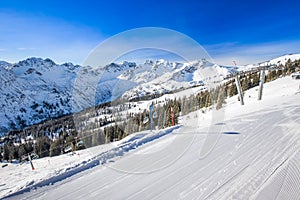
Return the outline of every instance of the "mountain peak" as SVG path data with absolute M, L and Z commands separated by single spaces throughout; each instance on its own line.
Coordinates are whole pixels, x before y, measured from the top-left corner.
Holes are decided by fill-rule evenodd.
M 106 71 L 111 72 L 115 71 L 113 72 L 120 71 L 121 71 L 122 67 L 123 66 L 115 63 L 111 63 L 109 64 L 104 67 L 105 72 Z
M 43 62 L 45 61 L 41 58 L 33 57 L 29 58 L 28 58 L 25 60 L 18 62 L 18 64 L 22 65 L 26 65 L 31 64 L 29 65 L 38 64 Z
M 136 63 L 132 62 L 130 62 L 124 61 L 122 64 L 112 63 L 109 64 L 104 67 L 104 70 L 108 72 L 112 72 L 116 73 L 117 72 L 121 72 L 129 69 L 132 68 L 136 67 Z
M 127 68 L 132 68 L 136 67 L 137 64 L 134 62 L 123 61 L 122 65 L 125 66 L 129 67 Z

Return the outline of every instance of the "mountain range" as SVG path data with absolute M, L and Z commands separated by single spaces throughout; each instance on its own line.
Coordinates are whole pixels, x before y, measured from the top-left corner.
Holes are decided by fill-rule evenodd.
M 69 114 L 78 112 L 82 110 L 102 103 L 111 101 L 121 98 L 128 100 L 142 97 L 148 95 L 168 93 L 179 89 L 183 89 L 211 82 L 221 81 L 225 78 L 238 70 L 236 67 L 228 66 L 222 66 L 202 60 L 186 63 L 170 62 L 163 60 L 147 60 L 144 64 L 139 64 L 132 62 L 112 63 L 103 67 L 93 68 L 89 66 L 85 66 L 75 65 L 71 63 L 57 64 L 53 61 L 49 59 L 33 58 L 29 58 L 17 63 L 9 63 L 4 61 L 0 61 L 0 134 L 6 133 L 10 130 L 15 129 L 20 129 L 26 126 L 41 122 L 50 118 L 54 118 Z M 300 54 L 288 55 L 293 59 L 300 58 Z

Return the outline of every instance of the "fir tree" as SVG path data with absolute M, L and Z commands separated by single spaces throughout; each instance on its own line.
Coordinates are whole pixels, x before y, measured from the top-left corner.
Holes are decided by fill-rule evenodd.
M 48 137 L 44 136 L 40 137 L 39 136 L 36 140 L 35 146 L 34 147 L 34 151 L 40 158 L 45 157 L 49 155 L 50 143 L 50 139 Z
M 27 152 L 26 153 L 25 145 L 21 144 L 18 149 L 18 155 L 20 162 L 22 158 L 22 156 L 25 156 Z
M 1 163 L 3 158 L 2 151 L 2 147 L 0 147 L 1 151 L 0 149 L 0 161 Z
M 14 144 L 10 144 L 8 147 L 9 151 L 9 159 L 8 159 L 11 163 L 13 159 L 17 159 L 18 157 L 18 153 L 16 148 Z
M 9 159 L 10 151 L 9 153 L 9 148 L 8 144 L 5 144 L 3 148 L 3 160 L 4 160 L 8 161 Z
M 56 141 L 51 142 L 50 147 L 50 154 L 49 152 L 50 157 L 56 156 L 61 154 L 61 142 L 59 138 L 55 140 Z
M 255 72 L 253 75 L 253 78 L 252 87 L 258 86 L 259 84 L 259 73 Z

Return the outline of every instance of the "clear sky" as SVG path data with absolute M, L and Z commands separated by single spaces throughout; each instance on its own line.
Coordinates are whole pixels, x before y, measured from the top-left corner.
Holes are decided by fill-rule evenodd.
M 236 60 L 240 64 L 255 63 L 288 53 L 300 53 L 300 2 L 288 0 L 283 1 L 257 0 L 248 1 L 236 0 L 206 0 L 194 0 L 174 1 L 164 0 L 135 0 L 120 1 L 110 0 L 97 1 L 85 0 L 72 1 L 54 0 L 49 1 L 37 0 L 25 0 L 21 1 L 13 0 L 0 0 L 0 60 L 15 62 L 30 57 L 49 57 L 58 63 L 71 62 L 78 64 L 82 64 L 90 51 L 107 38 L 126 30 L 142 27 L 161 27 L 178 31 L 189 36 L 201 44 L 215 61 L 220 64 L 232 64 L 232 60 Z

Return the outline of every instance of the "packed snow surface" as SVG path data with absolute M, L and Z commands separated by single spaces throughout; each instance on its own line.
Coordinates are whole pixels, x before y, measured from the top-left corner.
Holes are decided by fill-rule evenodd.
M 33 160 L 36 169 L 32 171 L 29 163 L 19 164 L 11 164 L 1 169 L 0 190 L 1 197 L 9 195 L 8 199 L 170 199 L 293 199 L 300 199 L 300 174 L 299 170 L 300 158 L 300 105 L 299 80 L 293 80 L 290 76 L 265 84 L 262 101 L 257 101 L 257 87 L 245 92 L 245 105 L 241 106 L 237 100 L 237 95 L 227 100 L 223 110 L 217 112 L 209 111 L 204 112 L 200 110 L 181 117 L 181 125 L 163 130 L 145 131 L 131 135 L 121 141 L 80 151 L 73 155 L 68 154 L 56 157 Z

